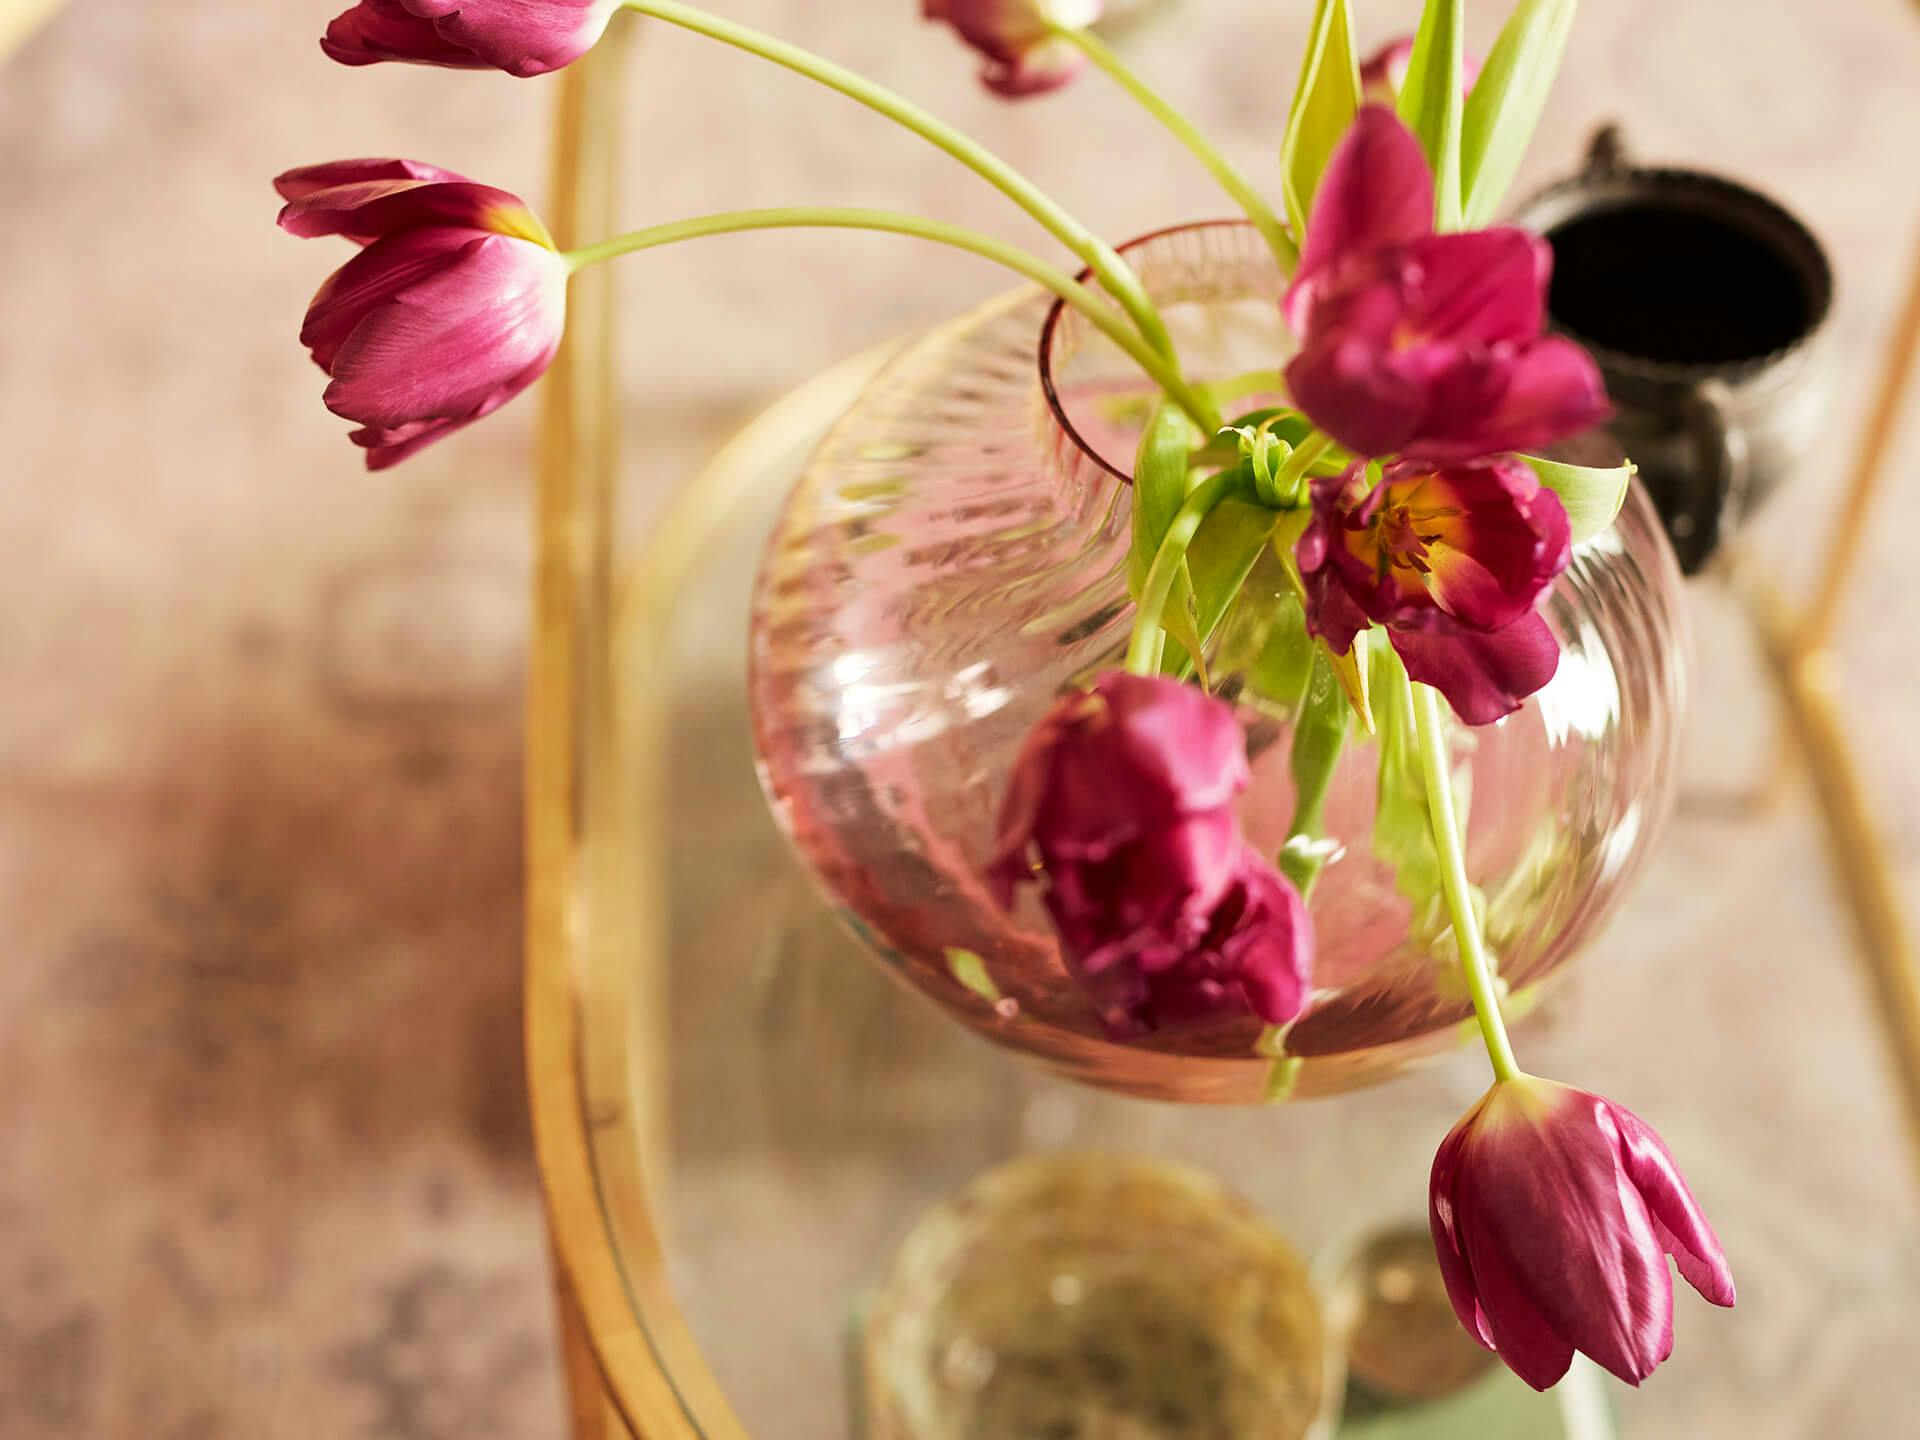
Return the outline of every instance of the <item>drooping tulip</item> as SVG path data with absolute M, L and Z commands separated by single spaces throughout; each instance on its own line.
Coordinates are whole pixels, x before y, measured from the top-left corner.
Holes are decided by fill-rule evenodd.
M 923 0 L 923 15 L 928 20 L 948 23 L 985 59 L 980 77 L 990 90 L 1009 99 L 1049 92 L 1070 82 L 1087 60 L 1075 45 L 1058 37 L 1051 27 L 1084 28 L 1098 20 L 1105 0 Z
M 1371 485 L 1362 464 L 1314 485 L 1314 514 L 1295 551 L 1307 592 L 1309 625 L 1337 654 L 1349 651 L 1356 633 L 1371 624 L 1382 624 L 1412 678 L 1439 689 L 1462 720 L 1478 726 L 1501 718 L 1553 678 L 1560 648 L 1536 605 L 1571 559 L 1569 524 L 1561 501 L 1528 466 L 1508 456 L 1443 467 L 1412 459 L 1392 462 Z
M 330 57 L 349 66 L 395 61 L 463 68 L 496 68 L 523 78 L 543 74 L 572 63 L 597 43 L 616 8 L 614 0 L 360 0 L 330 24 L 320 44 Z
M 1042 719 L 1018 756 L 999 820 L 990 877 L 1001 905 L 1009 906 L 1020 883 L 1039 883 L 1068 963 L 1105 1027 L 1117 1034 L 1139 1033 L 1227 1011 L 1250 1011 L 1272 1025 L 1294 1019 L 1306 1002 L 1312 958 L 1312 930 L 1298 893 L 1268 860 L 1245 844 L 1231 801 L 1249 780 L 1242 733 L 1231 706 L 1177 681 L 1116 672 L 1104 676 L 1090 693 L 1064 698 Z
M 1713 1305 L 1733 1306 L 1736 1289 L 1722 1248 L 1663 1141 L 1634 1114 L 1600 1096 L 1531 1077 L 1496 1082 L 1439 1147 L 1430 1182 L 1430 1223 L 1449 1297 L 1464 1328 L 1530 1384 L 1544 1390 L 1564 1376 L 1576 1350 L 1636 1386 L 1672 1353 L 1673 1287 L 1667 1259 Z
M 544 373 L 558 348 L 564 326 L 567 266 L 541 223 L 517 196 L 437 168 L 403 160 L 354 160 L 295 169 L 277 178 L 275 187 L 287 201 L 279 216 L 281 227 L 298 236 L 341 235 L 365 247 L 325 281 L 309 306 L 300 337 L 331 381 L 323 397 L 328 409 L 363 426 L 350 437 L 368 451 L 369 468 L 383 469 L 500 407 Z
M 1285 372 L 1295 402 L 1321 429 L 1362 457 L 1412 453 L 1433 461 L 1462 460 L 1504 451 L 1536 451 L 1603 420 L 1609 409 L 1598 369 L 1581 346 L 1541 333 L 1552 252 L 1543 240 L 1515 227 L 1436 235 L 1432 176 L 1420 144 L 1389 109 L 1368 104 L 1333 153 L 1314 202 L 1298 270 L 1282 304 L 1301 347 Z

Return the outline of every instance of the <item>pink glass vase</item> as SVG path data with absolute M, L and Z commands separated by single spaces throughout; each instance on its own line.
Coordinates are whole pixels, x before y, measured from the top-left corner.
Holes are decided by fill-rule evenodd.
M 1147 1097 L 1228 1103 L 1272 1098 L 1277 1070 L 1252 1015 L 1230 1015 L 1126 1040 L 1106 1034 L 1064 965 L 1046 917 L 1030 893 L 1011 916 L 996 906 L 981 875 L 1010 765 L 1026 733 L 1058 694 L 1121 662 L 1132 613 L 1125 580 L 1131 493 L 1126 472 L 1154 391 L 1127 360 L 1073 313 L 1027 291 L 991 303 L 908 346 L 863 394 L 816 451 L 774 527 L 753 598 L 750 693 L 762 779 L 773 808 L 833 904 L 891 972 L 978 1032 L 1090 1084 Z M 1636 486 L 1614 528 L 1580 546 L 1545 608 L 1563 649 L 1557 678 L 1502 723 L 1451 732 L 1456 785 L 1468 812 L 1467 853 L 1501 977 L 1517 1001 L 1593 937 L 1669 811 L 1684 685 L 1678 570 L 1651 508 Z M 1331 781 L 1324 821 L 1330 857 L 1310 898 L 1318 948 L 1313 1002 L 1286 1037 L 1289 1093 L 1308 1096 L 1364 1084 L 1455 1041 L 1470 1011 L 1444 915 L 1411 900 L 1391 860 L 1374 853 L 1380 750 L 1356 731 Z M 1284 281 L 1252 228 L 1231 223 L 1185 227 L 1136 241 L 1126 252 L 1173 329 L 1190 376 L 1210 382 L 1278 367 L 1290 346 L 1275 305 Z M 1248 691 L 1230 653 L 1219 653 L 1210 676 L 1219 694 L 1239 695 L 1254 778 L 1242 810 L 1250 838 L 1276 851 L 1293 815 L 1289 714 Z M 1263 403 L 1258 379 L 1242 383 L 1229 415 Z

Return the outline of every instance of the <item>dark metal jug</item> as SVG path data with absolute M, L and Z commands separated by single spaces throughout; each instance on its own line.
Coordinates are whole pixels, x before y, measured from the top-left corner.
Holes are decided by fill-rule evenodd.
M 1545 235 L 1556 255 L 1548 306 L 1550 325 L 1586 345 L 1600 365 L 1616 409 L 1611 432 L 1636 463 L 1687 574 L 1697 572 L 1741 521 L 1808 458 L 1825 416 L 1831 376 L 1822 342 L 1834 284 L 1827 256 L 1808 228 L 1774 200 L 1724 177 L 1698 171 L 1635 167 L 1624 161 L 1616 128 L 1608 126 L 1595 135 L 1584 171 L 1535 195 L 1519 210 L 1518 222 Z

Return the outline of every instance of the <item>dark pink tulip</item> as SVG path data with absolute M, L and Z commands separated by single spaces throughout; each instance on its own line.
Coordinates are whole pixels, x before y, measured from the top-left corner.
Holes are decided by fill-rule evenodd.
M 1335 150 L 1316 197 L 1298 270 L 1284 301 L 1285 314 L 1302 347 L 1286 371 L 1294 401 L 1316 424 L 1357 455 L 1413 454 L 1441 462 L 1513 450 L 1536 450 L 1602 421 L 1610 411 L 1598 370 L 1584 350 L 1566 339 L 1541 335 L 1551 252 L 1544 241 L 1513 226 L 1446 235 L 1433 233 L 1434 194 L 1431 173 L 1418 142 L 1389 109 L 1368 104 Z
M 1555 674 L 1560 648 L 1535 606 L 1570 560 L 1570 529 L 1563 506 L 1530 467 L 1507 456 L 1444 467 L 1406 459 L 1386 466 L 1378 483 L 1369 487 L 1362 465 L 1315 485 L 1313 518 L 1295 550 L 1307 588 L 1310 626 L 1338 653 L 1347 653 L 1357 632 L 1374 623 L 1383 625 L 1412 678 L 1440 689 L 1464 722 L 1485 725 L 1509 713 Z
M 332 21 L 320 45 L 330 57 L 349 66 L 395 61 L 465 68 L 496 68 L 517 76 L 530 77 L 564 67 L 592 48 L 606 28 L 615 7 L 613 0 L 362 0 Z
M 1366 101 L 1389 106 L 1394 104 L 1407 74 L 1415 41 L 1411 34 L 1399 37 L 1383 46 L 1359 66 L 1363 96 Z M 1478 76 L 1481 62 L 1475 55 L 1468 54 L 1463 57 L 1462 93 L 1470 92 Z
M 300 237 L 339 234 L 366 247 L 326 280 L 309 307 L 300 337 L 331 381 L 323 398 L 329 409 L 362 425 L 350 438 L 367 450 L 369 468 L 384 469 L 506 403 L 544 373 L 557 350 L 564 327 L 567 267 L 540 221 L 516 196 L 433 167 L 402 160 L 360 160 L 290 170 L 274 183 L 287 202 L 278 223 Z
M 949 24 L 985 58 L 981 78 L 990 90 L 1007 98 L 1018 98 L 1052 91 L 1069 82 L 1086 62 L 1081 50 L 1053 35 L 1049 22 L 1076 29 L 1092 25 L 1100 16 L 1104 0 L 923 0 L 924 18 Z
M 1577 1349 L 1629 1384 L 1639 1385 L 1672 1351 L 1673 1289 L 1667 1259 L 1713 1305 L 1733 1306 L 1736 1291 L 1722 1248 L 1661 1139 L 1631 1112 L 1597 1095 L 1528 1077 L 1496 1084 L 1443 1141 L 1432 1169 L 1430 1225 L 1450 1298 L 1463 1327 L 1536 1389 L 1547 1389 L 1565 1374 Z
M 1273 1025 L 1293 1019 L 1305 1004 L 1311 965 L 1312 931 L 1297 891 L 1266 859 L 1246 846 L 1231 802 L 1248 781 L 1243 737 L 1231 706 L 1177 681 L 1112 672 L 1090 692 L 1061 700 L 1036 727 L 1017 760 L 998 824 L 997 851 L 988 873 L 1001 904 L 1010 906 L 1018 884 L 1045 882 L 1044 898 L 1069 964 L 1107 1028 L 1121 1034 L 1145 1032 L 1227 1010 L 1251 1011 Z

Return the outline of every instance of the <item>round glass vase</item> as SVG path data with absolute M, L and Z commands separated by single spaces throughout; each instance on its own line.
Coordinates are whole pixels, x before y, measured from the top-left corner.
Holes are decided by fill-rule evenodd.
M 1073 978 L 1031 887 L 1011 915 L 995 904 L 982 875 L 1011 764 L 1029 730 L 1059 695 L 1122 663 L 1133 611 L 1126 584 L 1134 442 L 1158 392 L 1103 336 L 1030 290 L 990 303 L 907 346 L 833 428 L 807 465 L 775 526 L 757 581 L 752 612 L 750 698 L 762 782 L 777 816 L 838 912 L 892 974 L 995 1043 L 1040 1057 L 1075 1079 L 1122 1093 L 1186 1101 L 1239 1102 L 1327 1093 L 1370 1082 L 1460 1039 L 1471 1013 L 1445 913 L 1412 873 L 1404 813 L 1381 813 L 1383 746 L 1356 728 L 1331 778 L 1322 830 L 1327 861 L 1309 901 L 1318 940 L 1314 994 L 1277 1063 L 1256 1017 L 1240 1013 L 1124 1039 L 1106 1032 Z M 1467 813 L 1467 869 L 1484 903 L 1485 927 L 1512 1009 L 1594 935 L 1670 810 L 1685 676 L 1678 569 L 1650 506 L 1636 485 L 1614 527 L 1579 547 L 1543 609 L 1563 652 L 1555 679 L 1501 723 L 1449 731 L 1456 791 Z M 1220 385 L 1227 415 L 1258 408 L 1291 347 L 1276 305 L 1285 281 L 1250 225 L 1214 222 L 1158 233 L 1124 248 L 1174 334 L 1189 377 Z M 1273 854 L 1285 840 L 1294 809 L 1290 712 L 1249 685 L 1231 614 L 1209 642 L 1209 682 L 1239 703 L 1254 780 L 1240 802 L 1248 837 Z M 1257 565 L 1241 608 L 1276 592 Z

